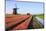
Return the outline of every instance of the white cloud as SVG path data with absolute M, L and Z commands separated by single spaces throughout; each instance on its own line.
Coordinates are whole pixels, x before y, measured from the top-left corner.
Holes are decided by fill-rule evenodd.
M 43 2 L 43 0 L 15 0 L 18 1 L 27 1 L 38 2 Z

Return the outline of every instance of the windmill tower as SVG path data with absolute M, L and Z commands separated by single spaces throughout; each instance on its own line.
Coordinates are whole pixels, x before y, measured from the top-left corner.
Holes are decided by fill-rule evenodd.
M 17 14 L 17 8 L 13 8 L 13 14 Z

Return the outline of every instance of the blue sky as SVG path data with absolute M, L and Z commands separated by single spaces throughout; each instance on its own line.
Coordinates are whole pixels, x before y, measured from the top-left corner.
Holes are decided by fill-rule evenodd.
M 6 1 L 6 13 L 11 14 L 13 13 L 13 7 L 14 9 L 17 5 L 17 8 L 20 8 L 16 11 L 20 14 L 24 14 L 28 13 L 33 14 L 43 14 L 43 3 L 38 2 L 40 3 L 36 2 L 38 3 L 34 2 L 35 3 L 31 2 L 16 2 L 12 0 L 8 1 Z

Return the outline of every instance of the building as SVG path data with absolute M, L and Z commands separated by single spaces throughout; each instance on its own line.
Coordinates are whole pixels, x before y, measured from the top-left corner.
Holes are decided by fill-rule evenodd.
M 17 8 L 13 8 L 13 14 L 17 14 Z

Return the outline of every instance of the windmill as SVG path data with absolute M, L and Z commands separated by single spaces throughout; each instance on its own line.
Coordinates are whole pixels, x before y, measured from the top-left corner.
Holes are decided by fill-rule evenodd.
M 15 7 L 17 8 L 13 8 L 13 14 L 17 14 L 17 9 L 18 9 L 16 4 L 15 2 Z

